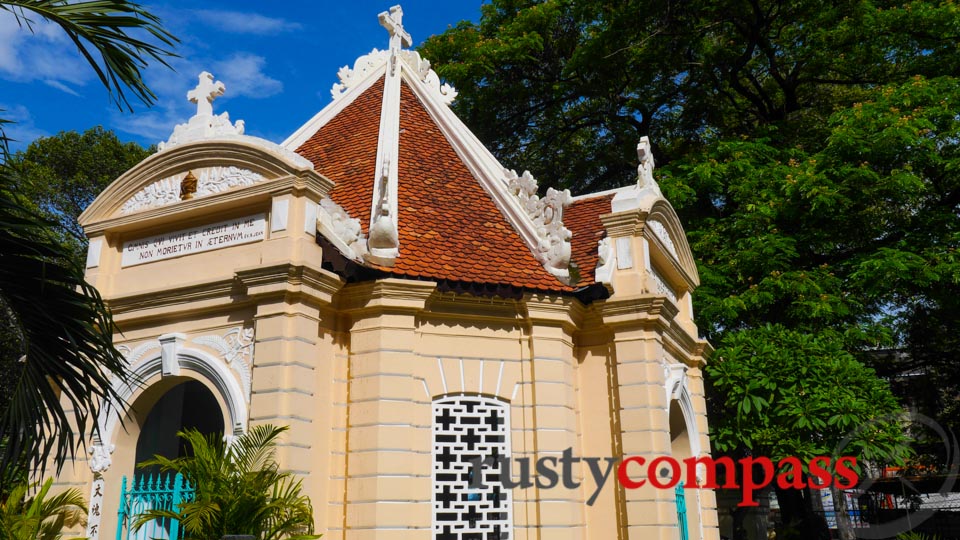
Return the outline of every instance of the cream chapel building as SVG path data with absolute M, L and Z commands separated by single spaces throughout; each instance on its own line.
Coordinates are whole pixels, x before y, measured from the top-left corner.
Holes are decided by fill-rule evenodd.
M 93 540 L 169 538 L 178 534 L 168 522 L 147 533 L 128 530 L 129 518 L 172 483 L 134 465 L 158 453 L 173 458 L 185 452 L 174 434 L 186 427 L 231 438 L 260 423 L 289 425 L 276 454 L 283 468 L 299 476 L 314 506 L 317 532 L 332 540 L 662 540 L 719 539 L 714 493 L 705 489 L 628 489 L 616 480 L 616 466 L 600 490 L 584 457 L 707 456 L 710 450 L 702 375 L 711 347 L 696 333 L 691 298 L 699 278 L 682 226 L 654 179 L 654 163 L 646 137 L 638 143 L 638 182 L 616 190 L 572 197 L 568 191 L 540 190 L 531 172 L 517 173 L 495 158 L 449 108 L 457 94 L 411 46 L 398 6 L 378 16 L 389 35 L 389 47 L 363 56 L 340 71 L 328 105 L 280 144 L 243 134 L 243 124 L 213 111 L 214 99 L 229 90 L 206 71 L 188 96 L 197 112 L 149 157 L 112 183 L 80 217 L 90 241 L 86 276 L 111 306 L 120 331 L 115 338 L 138 385 L 115 384 L 127 403 L 103 408 L 88 456 L 66 465 L 57 482 L 90 493 L 87 535 Z M 574 456 L 568 481 L 537 485 L 535 464 L 564 458 Z M 472 460 L 485 459 L 482 487 L 472 486 Z M 534 485 L 511 485 L 522 480 L 525 464 Z M 630 465 L 630 477 L 641 478 L 647 470 Z M 510 457 L 510 482 L 499 475 Z M 176 498 L 191 488 L 178 484 Z

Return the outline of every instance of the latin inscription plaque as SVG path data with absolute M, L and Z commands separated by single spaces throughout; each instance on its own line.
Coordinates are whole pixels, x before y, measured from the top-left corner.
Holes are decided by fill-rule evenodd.
M 124 242 L 121 266 L 125 267 L 141 264 L 258 241 L 265 239 L 266 223 L 265 214 L 259 214 L 229 220 Z

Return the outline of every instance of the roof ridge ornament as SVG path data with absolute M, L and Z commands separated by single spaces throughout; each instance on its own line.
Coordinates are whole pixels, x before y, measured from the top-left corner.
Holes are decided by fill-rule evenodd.
M 198 75 L 198 85 L 186 94 L 187 99 L 197 107 L 196 113 L 185 123 L 176 125 L 169 139 L 158 144 L 158 152 L 162 152 L 176 146 L 196 141 L 212 139 L 225 139 L 238 140 L 252 144 L 279 156 L 301 169 L 314 169 L 313 164 L 302 156 L 271 141 L 244 134 L 245 126 L 243 119 L 231 124 L 228 112 L 213 115 L 213 100 L 225 94 L 225 84 L 216 80 L 211 73 L 204 71 Z
M 561 191 L 549 187 L 544 197 L 538 197 L 538 185 L 532 174 L 527 170 L 519 177 L 515 170 L 503 169 L 508 189 L 517 199 L 523 209 L 534 224 L 537 236 L 537 244 L 534 255 L 549 272 L 566 284 L 570 284 L 572 277 L 570 273 L 571 243 L 572 232 L 562 223 L 563 209 L 571 204 L 572 196 L 568 189 Z
M 636 149 L 638 158 L 637 179 L 635 186 L 622 188 L 614 197 L 611 203 L 612 212 L 618 212 L 632 210 L 640 208 L 646 204 L 646 208 L 655 201 L 664 198 L 659 186 L 654 177 L 655 164 L 649 137 L 644 136 L 639 139 Z
M 388 66 L 385 76 L 378 139 L 378 145 L 372 196 L 368 239 L 369 259 L 373 262 L 391 267 L 399 253 L 398 195 L 399 129 L 401 78 L 404 62 L 400 61 L 399 55 L 404 44 L 412 46 L 412 38 L 402 25 L 403 10 L 397 5 L 378 15 L 379 22 L 389 33 Z
M 653 175 L 655 164 L 650 142 L 648 136 L 642 136 L 636 147 L 639 162 L 638 167 L 638 182 L 637 186 L 639 190 L 649 189 L 653 191 L 658 195 L 662 196 L 659 186 Z
M 225 86 L 222 82 L 214 80 L 214 76 L 205 70 L 199 74 L 197 87 L 187 93 L 188 100 L 197 105 L 197 113 L 185 123 L 177 125 L 168 141 L 159 143 L 158 150 L 163 151 L 177 145 L 197 140 L 227 135 L 242 135 L 244 131 L 244 122 L 240 119 L 234 124 L 230 124 L 229 113 L 225 112 L 214 116 L 212 105 L 213 101 L 224 94 Z

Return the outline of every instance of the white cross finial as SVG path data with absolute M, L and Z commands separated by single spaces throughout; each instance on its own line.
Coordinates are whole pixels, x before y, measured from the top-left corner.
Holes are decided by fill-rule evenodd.
M 225 87 L 223 83 L 219 81 L 214 82 L 214 76 L 210 73 L 205 71 L 199 74 L 198 86 L 186 94 L 189 101 L 197 104 L 197 112 L 196 116 L 213 116 L 212 103 L 214 99 L 222 95 L 225 91 Z
M 391 51 L 398 52 L 403 46 L 412 47 L 412 39 L 409 33 L 407 33 L 402 24 L 403 11 L 399 4 L 390 8 L 389 12 L 385 11 L 380 13 L 378 16 L 380 24 L 389 32 L 390 37 L 389 48 Z

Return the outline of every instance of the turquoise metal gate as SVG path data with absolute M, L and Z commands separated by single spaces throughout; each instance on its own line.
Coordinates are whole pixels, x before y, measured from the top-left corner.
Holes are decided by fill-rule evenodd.
M 676 504 L 679 535 L 679 540 L 689 540 L 688 526 L 687 521 L 687 510 L 685 498 L 684 486 L 683 482 L 679 482 L 675 489 L 675 494 Z
M 175 519 L 156 519 L 144 524 L 138 529 L 131 528 L 138 516 L 148 511 L 161 509 L 176 511 L 182 502 L 192 501 L 195 493 L 194 489 L 179 473 L 175 475 L 154 475 L 135 477 L 129 489 L 127 487 L 127 476 L 123 477 L 120 503 L 119 507 L 116 540 L 179 540 L 182 536 L 179 521 Z

